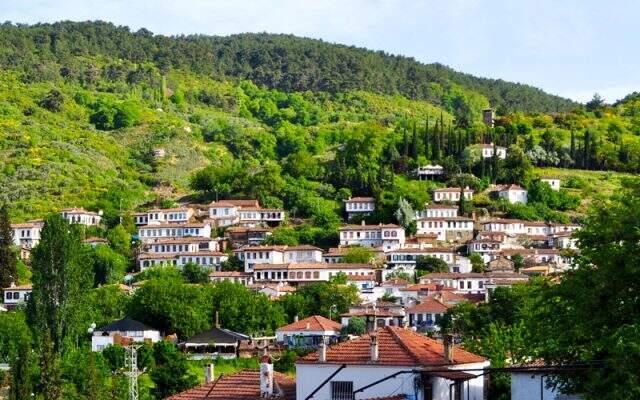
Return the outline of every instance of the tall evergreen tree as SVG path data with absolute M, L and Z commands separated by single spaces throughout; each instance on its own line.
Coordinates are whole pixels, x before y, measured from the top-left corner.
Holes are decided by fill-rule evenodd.
M 16 267 L 17 261 L 17 256 L 14 249 L 13 234 L 9 219 L 8 208 L 5 204 L 0 209 L 0 287 L 8 287 L 13 282 L 17 280 L 17 271 Z
M 570 151 L 570 155 L 575 165 L 576 161 L 576 141 L 575 132 L 572 128 L 571 133 Z
M 409 144 L 406 126 L 406 124 L 403 129 L 403 157 L 406 159 L 408 157 L 409 153 Z
M 41 388 L 43 396 L 49 400 L 61 399 L 60 359 L 65 349 L 73 344 L 79 336 L 84 334 L 87 326 L 82 326 L 81 318 L 86 302 L 84 298 L 91 286 L 93 275 L 83 267 L 83 256 L 81 250 L 81 238 L 79 230 L 60 216 L 56 214 L 48 217 L 42 230 L 40 243 L 32 251 L 33 289 L 28 304 L 27 315 L 41 360 Z
M 440 157 L 440 141 L 439 124 L 437 120 L 436 121 L 436 122 L 432 136 L 433 136 L 432 145 L 432 157 L 431 157 L 433 161 L 439 161 Z
M 591 134 L 589 130 L 586 130 L 584 134 L 583 159 L 583 168 L 588 169 L 590 168 L 590 150 Z
M 424 141 L 424 154 L 425 158 L 429 158 L 430 154 L 429 149 L 430 140 L 429 133 L 429 117 L 428 115 L 425 122 Z
M 417 132 L 416 123 L 414 119 L 413 124 L 413 133 L 411 147 L 411 157 L 415 160 L 417 160 L 418 152 L 418 143 Z
M 33 387 L 31 375 L 31 349 L 27 341 L 25 340 L 19 344 L 17 356 L 11 366 L 11 387 L 9 395 L 9 400 L 17 400 L 30 399 L 33 391 Z

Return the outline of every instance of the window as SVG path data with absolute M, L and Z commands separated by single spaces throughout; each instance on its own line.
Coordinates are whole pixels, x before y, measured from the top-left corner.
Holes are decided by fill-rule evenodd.
M 331 381 L 331 400 L 354 400 L 353 387 L 353 381 Z

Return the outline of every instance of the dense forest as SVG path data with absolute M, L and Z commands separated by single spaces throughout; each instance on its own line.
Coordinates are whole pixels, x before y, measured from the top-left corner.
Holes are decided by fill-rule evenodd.
M 410 58 L 287 35 L 245 34 L 223 37 L 196 35 L 170 37 L 155 35 L 144 29 L 132 33 L 128 28 L 101 22 L 61 22 L 29 26 L 16 26 L 6 23 L 0 27 L 0 67 L 30 70 L 37 65 L 39 69 L 58 68 L 69 64 L 73 57 L 95 57 L 120 59 L 135 63 L 154 62 L 163 70 L 170 68 L 188 69 L 193 72 L 216 78 L 233 78 L 252 81 L 258 84 L 288 92 L 309 90 L 335 93 L 356 90 L 363 90 L 384 94 L 400 94 L 411 99 L 423 99 L 442 106 L 451 112 L 458 110 L 462 117 L 471 103 L 487 101 L 501 113 L 517 111 L 528 112 L 548 112 L 569 111 L 578 105 L 573 101 L 546 93 L 534 87 L 492 79 L 485 79 L 458 72 L 441 64 L 424 64 Z

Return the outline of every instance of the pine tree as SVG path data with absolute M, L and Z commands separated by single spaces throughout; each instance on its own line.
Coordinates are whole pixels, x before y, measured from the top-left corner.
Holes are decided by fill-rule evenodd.
M 11 229 L 8 211 L 8 207 L 5 205 L 0 208 L 0 287 L 8 287 L 13 282 L 17 281 L 17 271 L 16 267 L 17 263 L 17 257 L 14 248 L 12 227 Z

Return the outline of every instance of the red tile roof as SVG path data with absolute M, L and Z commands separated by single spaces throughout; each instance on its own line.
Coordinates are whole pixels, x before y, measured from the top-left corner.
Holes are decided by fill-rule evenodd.
M 316 316 L 318 315 L 306 318 L 285 326 L 278 328 L 277 331 L 288 331 L 286 332 L 295 331 L 340 331 L 342 327 L 340 323 L 333 321 L 321 316 Z
M 437 300 L 433 298 L 428 297 L 420 301 L 422 302 L 411 307 L 406 310 L 407 313 L 445 313 L 450 306 L 444 304 Z
M 326 363 L 333 364 L 366 365 L 387 365 L 413 367 L 440 366 L 454 364 L 463 364 L 483 362 L 487 359 L 457 347 L 453 351 L 453 362 L 447 362 L 444 357 L 444 347 L 443 343 L 430 338 L 408 329 L 387 326 L 376 331 L 379 348 L 379 354 L 378 361 L 371 362 L 371 334 L 365 334 L 356 339 L 331 346 L 326 351 Z M 296 363 L 319 363 L 317 352 L 299 359 Z
M 255 400 L 261 399 L 260 392 L 260 371 L 245 370 L 234 374 L 222 377 L 211 383 L 204 384 L 167 398 L 166 400 Z M 276 399 L 295 400 L 295 380 L 279 372 L 274 372 L 274 396 L 270 397 Z M 275 393 L 280 391 L 281 395 Z
M 347 200 L 345 200 L 343 201 L 347 203 L 354 202 L 375 202 L 375 198 L 371 197 L 354 197 Z

